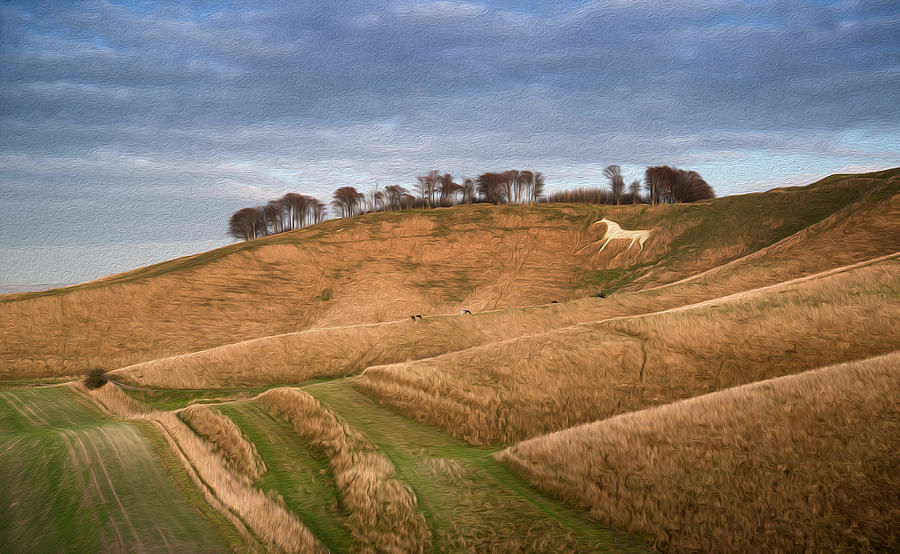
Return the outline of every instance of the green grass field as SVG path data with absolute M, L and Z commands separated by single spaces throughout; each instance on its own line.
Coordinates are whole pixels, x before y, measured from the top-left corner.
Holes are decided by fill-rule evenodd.
M 205 503 L 174 460 L 163 460 L 158 450 L 167 448 L 151 426 L 118 421 L 104 416 L 69 389 L 61 387 L 0 391 L 0 502 L 6 504 L 0 514 L 0 549 L 9 552 L 39 552 L 160 551 L 221 552 L 236 542 L 236 535 Z
M 352 540 L 349 529 L 345 526 L 346 515 L 340 507 L 340 498 L 333 478 L 328 471 L 328 461 L 315 453 L 307 442 L 296 435 L 290 425 L 271 416 L 265 408 L 252 401 L 247 401 L 218 406 L 219 411 L 233 420 L 247 438 L 255 444 L 268 470 L 257 486 L 263 490 L 276 492 L 283 498 L 287 507 L 299 516 L 304 523 L 327 547 L 336 552 L 350 551 Z

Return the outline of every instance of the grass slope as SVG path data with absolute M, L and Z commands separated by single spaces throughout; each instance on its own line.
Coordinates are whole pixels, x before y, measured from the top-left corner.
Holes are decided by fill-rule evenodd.
M 297 436 L 289 424 L 271 416 L 265 407 L 254 401 L 244 401 L 221 405 L 216 408 L 237 424 L 248 439 L 254 444 L 269 470 L 256 485 L 264 491 L 273 491 L 282 497 L 288 509 L 295 513 L 326 547 L 335 552 L 349 552 L 353 544 L 352 537 L 346 523 L 346 514 L 340 509 L 338 492 L 333 477 L 328 471 L 328 463 L 325 457 L 315 453 L 308 442 Z
M 895 252 L 900 248 L 900 195 L 892 194 L 892 188 L 873 186 L 858 202 L 849 204 L 828 217 L 776 243 L 731 262 L 674 283 L 611 296 L 604 300 L 586 298 L 576 302 L 476 313 L 474 317 L 434 316 L 412 326 L 409 320 L 366 326 L 345 326 L 268 337 L 226 345 L 193 354 L 170 357 L 135 365 L 121 370 L 120 378 L 137 385 L 160 387 L 226 387 L 256 384 L 298 383 L 313 377 L 351 374 L 368 366 L 433 356 L 521 335 L 541 332 L 585 322 L 664 310 L 788 280 Z
M 5 505 L 0 516 L 0 543 L 6 551 L 134 551 L 161 552 L 174 550 L 220 552 L 236 542 L 234 531 L 209 510 L 196 492 L 186 485 L 186 478 L 177 466 L 157 456 L 155 430 L 109 419 L 99 414 L 66 387 L 0 391 L 0 497 Z
M 378 447 L 394 464 L 398 477 L 414 489 L 420 507 L 433 531 L 433 547 L 435 551 L 513 552 L 517 551 L 578 552 L 641 550 L 641 546 L 621 534 L 597 525 L 524 484 L 491 457 L 492 450 L 473 447 L 438 430 L 403 417 L 379 405 L 357 391 L 345 380 L 313 384 L 303 388 Z
M 735 388 L 649 410 L 632 413 L 529 440 L 502 452 L 498 458 L 537 486 L 589 511 L 599 520 L 652 536 L 657 549 L 677 551 L 896 551 L 900 546 L 900 474 L 895 470 L 900 462 L 900 391 L 900 352 L 882 357 L 825 368 Z
M 431 314 L 537 304 L 592 295 L 595 291 L 655 286 L 704 271 L 770 246 L 852 207 L 850 214 L 882 204 L 896 207 L 897 169 L 873 174 L 829 178 L 811 186 L 719 199 L 694 205 L 599 207 L 575 205 L 477 206 L 394 214 L 373 214 L 349 220 L 330 221 L 316 227 L 167 262 L 79 287 L 0 297 L 0 378 L 16 379 L 78 374 L 95 365 L 110 369 L 154 359 L 206 349 L 238 341 L 310 328 L 399 319 L 411 313 Z M 594 243 L 603 231 L 588 225 L 605 214 L 628 228 L 653 228 L 654 234 L 642 252 L 614 244 L 601 254 Z M 885 254 L 897 250 L 896 231 L 884 237 L 875 234 L 859 242 L 869 245 L 866 255 Z
M 492 343 L 432 358 L 368 368 L 353 382 L 384 404 L 476 444 L 507 444 L 532 436 L 745 383 L 900 349 L 900 331 L 895 315 L 900 309 L 900 255 L 800 281 L 737 294 L 689 306 L 640 316 L 612 318 Z

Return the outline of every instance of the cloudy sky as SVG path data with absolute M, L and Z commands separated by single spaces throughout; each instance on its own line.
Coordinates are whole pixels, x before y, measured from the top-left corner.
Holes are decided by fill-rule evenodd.
M 806 184 L 829 173 L 872 170 L 900 165 L 900 13 L 897 2 L 748 2 L 706 0 L 423 2 L 259 2 L 76 2 L 26 3 L 4 1 L 0 9 L 0 292 L 80 281 L 225 244 L 225 225 L 231 212 L 295 190 L 327 199 L 336 186 L 413 185 L 416 176 L 434 167 L 460 176 L 513 167 L 542 170 L 551 189 L 602 184 L 602 167 L 618 162 L 630 180 L 651 164 L 667 163 L 698 170 L 721 195 L 762 190 L 784 184 Z

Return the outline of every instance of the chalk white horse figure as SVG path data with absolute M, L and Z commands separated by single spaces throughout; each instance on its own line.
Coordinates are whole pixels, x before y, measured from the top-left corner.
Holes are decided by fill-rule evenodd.
M 616 223 L 604 217 L 600 220 L 592 224 L 592 226 L 603 223 L 607 225 L 607 230 L 605 234 L 600 240 L 606 240 L 598 252 L 602 252 L 612 239 L 630 239 L 631 241 L 626 250 L 630 248 L 637 241 L 642 252 L 644 242 L 650 237 L 651 230 L 624 230 Z

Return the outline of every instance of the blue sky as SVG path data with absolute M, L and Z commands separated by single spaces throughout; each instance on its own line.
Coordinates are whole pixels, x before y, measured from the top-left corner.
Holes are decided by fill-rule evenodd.
M 722 195 L 811 182 L 829 173 L 879 169 L 899 165 L 900 141 L 900 10 L 894 2 L 619 1 L 603 2 L 390 2 L 2 3 L 0 19 L 0 291 L 80 281 L 228 243 L 224 226 L 231 211 L 295 190 L 327 199 L 337 186 L 412 185 L 416 176 L 434 167 L 460 176 L 513 167 L 543 171 L 550 189 L 603 184 L 602 169 L 613 162 L 622 165 L 628 178 L 639 177 L 646 165 L 667 163 L 698 170 Z

